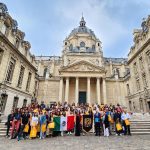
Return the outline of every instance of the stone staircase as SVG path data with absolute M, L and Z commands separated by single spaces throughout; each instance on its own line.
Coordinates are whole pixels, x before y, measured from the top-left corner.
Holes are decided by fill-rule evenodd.
M 131 133 L 134 135 L 145 135 L 149 134 L 150 136 L 150 115 L 148 114 L 142 115 L 144 114 L 133 114 L 131 118 L 132 118 L 131 121 L 131 128 L 130 126 L 131 130 Z M 3 136 L 7 135 L 6 134 L 6 131 L 7 127 L 5 125 L 6 119 L 5 119 L 1 121 L 0 124 L 0 137 Z

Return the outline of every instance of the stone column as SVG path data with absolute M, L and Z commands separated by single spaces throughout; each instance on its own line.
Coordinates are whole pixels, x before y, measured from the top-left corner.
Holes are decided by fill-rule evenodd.
M 63 78 L 61 76 L 60 80 L 59 89 L 59 101 L 62 102 L 63 90 Z
M 100 78 L 97 78 L 96 87 L 97 93 L 96 91 L 97 95 L 97 100 L 98 104 L 101 104 L 100 97 Z
M 106 82 L 104 77 L 103 79 L 103 100 L 104 104 L 107 104 L 107 100 L 106 89 Z
M 69 76 L 68 78 L 67 76 L 66 81 L 65 94 L 65 101 L 68 102 L 69 98 Z
M 78 102 L 79 94 L 79 79 L 80 78 L 76 77 L 75 88 L 75 104 L 79 103 Z
M 90 103 L 90 99 L 91 95 L 90 91 L 91 93 L 90 81 L 90 77 L 88 77 L 87 80 L 87 103 L 91 104 Z

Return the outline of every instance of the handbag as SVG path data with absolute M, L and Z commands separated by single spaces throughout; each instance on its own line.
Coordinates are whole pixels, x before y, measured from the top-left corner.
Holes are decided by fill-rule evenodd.
M 29 126 L 30 125 L 26 124 L 24 129 L 23 132 L 28 133 L 29 127 Z
M 130 122 L 127 118 L 125 121 L 126 126 L 130 125 Z
M 30 138 L 35 138 L 37 134 L 37 130 L 36 127 L 32 127 L 30 133 Z
M 52 122 L 48 124 L 48 128 L 53 129 L 54 129 L 55 125 L 54 122 Z
M 43 133 L 46 132 L 46 124 L 42 124 L 41 129 L 41 130 Z
M 120 123 L 117 123 L 116 126 L 117 131 L 123 130 L 122 129 L 122 127 Z

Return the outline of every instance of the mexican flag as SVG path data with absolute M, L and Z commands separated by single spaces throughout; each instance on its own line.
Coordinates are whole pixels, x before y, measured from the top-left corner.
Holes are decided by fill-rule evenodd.
M 69 131 L 73 129 L 74 129 L 74 116 L 69 116 L 65 117 L 54 117 L 53 120 L 55 124 L 54 132 L 55 131 Z

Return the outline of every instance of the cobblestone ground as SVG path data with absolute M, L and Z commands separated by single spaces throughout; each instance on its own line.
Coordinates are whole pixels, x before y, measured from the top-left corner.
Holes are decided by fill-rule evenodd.
M 150 135 L 143 135 L 123 136 L 114 136 L 106 137 L 100 136 L 102 137 L 96 137 L 93 135 L 88 135 L 84 136 L 76 137 L 72 135 L 72 136 L 57 137 L 47 138 L 43 140 L 38 139 L 28 140 L 22 140 L 18 142 L 16 139 L 12 140 L 10 140 L 6 138 L 0 138 L 0 150 L 86 150 L 84 149 L 89 150 L 150 150 Z

